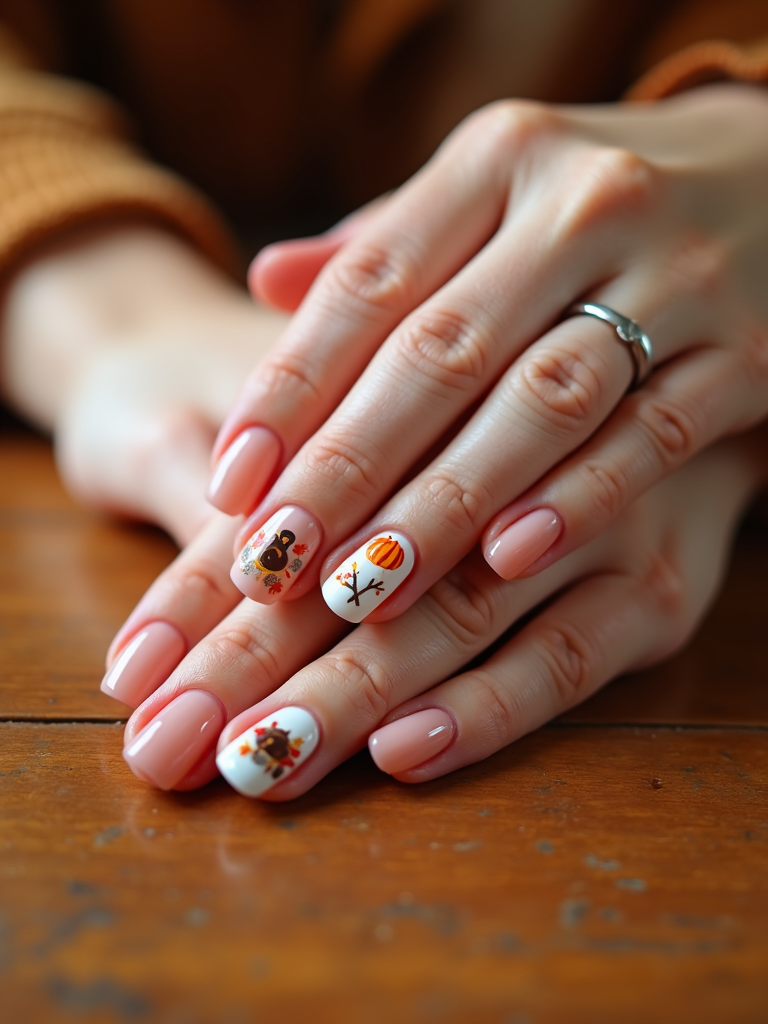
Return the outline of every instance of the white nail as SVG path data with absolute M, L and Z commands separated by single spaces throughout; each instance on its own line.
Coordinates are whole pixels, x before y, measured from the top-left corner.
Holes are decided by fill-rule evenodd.
M 324 583 L 322 589 L 323 598 L 331 609 L 339 616 L 353 623 L 360 622 L 393 593 L 412 571 L 414 564 L 414 553 L 412 545 L 408 538 L 394 531 L 382 531 L 364 544 L 339 566 Z
M 317 746 L 319 735 L 317 723 L 311 714 L 302 707 L 284 707 L 252 726 L 227 745 L 217 756 L 216 763 L 221 774 L 236 790 L 249 797 L 260 796 L 303 764 Z

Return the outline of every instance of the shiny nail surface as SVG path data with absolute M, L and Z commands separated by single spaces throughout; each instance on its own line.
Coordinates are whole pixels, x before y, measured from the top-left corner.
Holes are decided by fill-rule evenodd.
M 190 689 L 181 693 L 144 727 L 123 751 L 125 760 L 137 776 L 165 790 L 170 789 L 186 775 L 216 743 L 226 720 L 224 709 L 218 699 L 204 690 Z
M 369 739 L 369 748 L 372 758 L 381 770 L 390 774 L 406 771 L 426 762 L 446 748 L 453 741 L 456 731 L 454 720 L 446 711 L 438 708 L 430 708 L 401 718 L 372 733 Z
M 305 708 L 288 706 L 261 720 L 230 742 L 217 756 L 216 763 L 222 775 L 237 790 L 247 797 L 259 797 L 303 764 L 319 744 L 319 730 L 314 718 Z
M 282 448 L 280 440 L 274 432 L 265 427 L 253 426 L 241 432 L 223 453 L 213 472 L 206 496 L 209 502 L 221 511 L 231 515 L 250 512 L 254 508 L 267 486 L 276 469 Z
M 100 688 L 106 694 L 134 708 L 138 706 L 160 686 L 175 668 L 186 652 L 186 642 L 178 630 L 166 622 L 154 622 L 147 625 L 134 636 L 105 675 Z
M 533 511 L 512 523 L 485 546 L 484 557 L 497 574 L 504 579 L 514 579 L 547 552 L 559 537 L 564 525 L 555 511 L 546 508 Z
M 394 592 L 412 571 L 415 562 L 413 546 L 410 540 L 402 534 L 394 531 L 382 531 L 362 545 L 338 567 L 324 583 L 322 589 L 323 599 L 336 614 L 350 622 L 359 623 Z
M 322 533 L 318 524 L 305 510 L 294 506 L 286 506 L 274 513 L 265 524 L 253 533 L 241 551 L 231 570 L 231 579 L 241 592 L 252 600 L 265 604 L 273 603 L 285 594 L 294 584 L 298 576 L 305 568 L 319 547 L 322 539 Z

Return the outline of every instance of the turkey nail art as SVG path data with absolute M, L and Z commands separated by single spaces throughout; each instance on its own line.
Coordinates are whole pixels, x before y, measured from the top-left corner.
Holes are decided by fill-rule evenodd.
M 216 763 L 219 770 L 230 785 L 244 795 L 250 797 L 259 797 L 302 765 L 310 756 L 318 744 L 319 734 L 317 723 L 311 714 L 303 708 L 287 706 L 258 722 L 229 743 L 217 756 Z
M 350 622 L 359 623 L 394 592 L 412 571 L 414 564 L 414 549 L 408 538 L 397 532 L 382 531 L 358 549 L 335 570 L 322 586 L 323 597 L 327 604 L 336 614 Z
M 280 509 L 260 528 L 251 536 L 241 551 L 231 571 L 231 579 L 241 592 L 252 600 L 265 604 L 273 603 L 285 594 L 294 584 L 298 575 L 306 566 L 319 547 L 322 535 L 318 523 L 304 510 L 294 506 L 287 506 Z

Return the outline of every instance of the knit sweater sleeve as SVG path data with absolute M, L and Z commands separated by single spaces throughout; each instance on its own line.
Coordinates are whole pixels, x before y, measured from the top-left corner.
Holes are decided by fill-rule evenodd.
M 51 76 L 28 66 L 13 39 L 0 26 L 0 275 L 26 256 L 37 245 L 74 226 L 101 221 L 125 219 L 151 221 L 181 235 L 223 269 L 234 273 L 239 265 L 236 245 L 221 217 L 197 191 L 170 172 L 150 163 L 132 143 L 126 120 L 110 99 L 90 86 Z

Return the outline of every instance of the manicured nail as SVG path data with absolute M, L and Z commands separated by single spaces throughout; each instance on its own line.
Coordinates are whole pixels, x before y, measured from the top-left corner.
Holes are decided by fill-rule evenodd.
M 426 762 L 446 748 L 454 739 L 456 728 L 453 718 L 442 709 L 434 708 L 414 713 L 385 726 L 369 736 L 369 749 L 374 761 L 382 771 L 391 774 L 408 770 Z
M 231 570 L 231 579 L 244 595 L 259 603 L 270 604 L 282 597 L 294 584 L 298 575 L 306 567 L 321 543 L 322 535 L 319 525 L 305 510 L 294 506 L 286 506 L 274 513 L 263 526 L 253 533 L 241 551 Z
M 252 726 L 227 745 L 217 756 L 216 764 L 224 778 L 244 796 L 259 797 L 281 780 L 292 773 L 308 759 L 318 744 L 319 734 L 317 723 L 311 714 L 303 708 L 288 706 L 281 709 Z
M 190 689 L 183 692 L 146 725 L 123 751 L 124 758 L 137 776 L 165 790 L 170 789 L 188 773 L 216 743 L 226 720 L 224 709 L 218 699 L 204 690 Z
M 328 605 L 336 614 L 350 622 L 359 623 L 394 592 L 412 571 L 415 559 L 412 544 L 404 535 L 396 532 L 382 532 L 360 547 L 334 571 L 322 586 L 322 595 Z
M 484 557 L 497 574 L 504 579 L 514 579 L 546 553 L 559 537 L 564 526 L 557 513 L 550 509 L 539 509 L 529 513 L 506 528 L 485 546 Z
M 208 501 L 221 511 L 231 515 L 251 512 L 266 489 L 274 473 L 281 454 L 281 442 L 272 430 L 258 426 L 252 426 L 240 433 L 222 455 L 212 475 L 207 494 Z
M 186 642 L 177 629 L 165 622 L 153 622 L 144 627 L 129 643 L 106 674 L 101 684 L 101 690 L 106 694 L 132 707 L 137 707 L 159 687 L 176 667 L 186 652 Z

